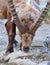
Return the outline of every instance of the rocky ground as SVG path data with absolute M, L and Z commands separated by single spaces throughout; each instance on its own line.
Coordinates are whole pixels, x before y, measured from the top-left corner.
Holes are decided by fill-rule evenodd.
M 47 22 L 45 23 L 43 22 L 40 27 L 38 28 L 38 30 L 36 31 L 34 39 L 33 40 L 30 48 L 30 51 L 28 53 L 25 53 L 25 52 L 19 50 L 19 47 L 21 40 L 20 36 L 18 35 L 18 30 L 16 29 L 16 39 L 18 41 L 18 44 L 17 47 L 14 47 L 14 52 L 10 54 L 7 55 L 4 55 L 7 46 L 7 43 L 8 43 L 8 38 L 7 38 L 7 34 L 4 23 L 5 23 L 5 20 L 2 19 L 0 19 L 0 65 L 50 65 L 50 25 L 49 24 L 50 23 L 50 15 L 48 16 L 49 13 L 48 14 L 47 13 L 45 18 L 45 22 Z M 44 1 L 42 0 L 43 2 L 42 4 L 44 3 L 45 0 Z M 49 9 L 49 12 L 50 12 L 50 9 Z M 49 17 L 49 20 L 48 17 Z M 48 23 L 46 24 L 46 23 Z M 40 7 L 41 8 L 41 7 Z M 46 19 L 47 19 L 47 20 Z
M 21 38 L 19 37 L 18 32 L 17 32 L 17 34 L 16 34 L 16 38 L 18 40 L 18 46 L 17 47 L 14 47 L 14 52 L 5 56 L 4 54 L 5 53 L 5 50 L 7 45 L 7 40 L 9 39 L 7 38 L 7 33 L 6 33 L 6 30 L 3 22 L 4 22 L 4 20 L 0 20 L 0 65 L 50 65 L 50 25 L 49 24 L 45 24 L 44 22 L 41 24 L 40 28 L 36 32 L 35 36 L 32 42 L 32 41 L 31 48 L 30 48 L 30 51 L 28 53 L 25 53 L 19 50 L 19 45 L 21 41 Z M 7 60 L 8 62 L 6 62 Z M 17 31 L 18 31 L 18 30 Z

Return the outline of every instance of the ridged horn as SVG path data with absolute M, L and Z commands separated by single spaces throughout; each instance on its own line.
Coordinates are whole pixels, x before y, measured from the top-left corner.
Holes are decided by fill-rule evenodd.
M 30 34 L 35 35 L 35 33 L 38 28 L 44 19 L 46 14 L 47 14 L 49 9 L 50 9 L 50 0 L 47 2 L 47 4 L 44 10 L 40 16 L 38 20 L 39 21 L 37 21 L 30 26 L 29 31 Z
M 28 29 L 28 27 L 24 25 L 20 19 L 19 18 L 17 13 L 16 12 L 13 2 L 13 0 L 8 0 L 8 5 L 10 9 L 12 15 L 16 25 L 18 28 L 21 34 L 25 33 Z

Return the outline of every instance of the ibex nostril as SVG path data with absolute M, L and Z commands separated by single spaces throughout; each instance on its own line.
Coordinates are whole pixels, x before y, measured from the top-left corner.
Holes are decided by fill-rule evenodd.
M 29 50 L 29 47 L 23 47 L 23 51 L 26 52 L 30 51 Z

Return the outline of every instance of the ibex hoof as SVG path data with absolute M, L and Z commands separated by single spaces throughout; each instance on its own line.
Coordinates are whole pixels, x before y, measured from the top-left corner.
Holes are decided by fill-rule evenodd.
M 10 50 L 6 50 L 5 55 L 9 54 L 15 51 L 12 49 L 8 49 Z

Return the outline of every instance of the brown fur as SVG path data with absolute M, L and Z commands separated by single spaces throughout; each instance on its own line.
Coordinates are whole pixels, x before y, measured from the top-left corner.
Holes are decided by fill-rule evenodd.
M 16 46 L 17 41 L 15 40 L 16 32 L 16 26 L 14 21 L 15 20 L 11 21 L 11 13 L 9 8 L 7 8 L 7 18 L 8 20 L 6 24 L 5 25 L 7 31 L 8 39 L 8 44 L 6 52 L 9 52 L 7 51 L 12 52 L 13 52 L 13 44 L 14 42 Z
M 13 52 L 13 44 L 14 42 L 16 46 L 17 41 L 15 40 L 16 32 L 16 26 L 14 22 L 8 21 L 7 20 L 6 26 L 5 24 L 8 35 L 8 39 L 9 43 L 8 41 L 7 51 L 10 51 L 11 53 L 11 49 Z
M 6 29 L 8 34 L 8 41 L 10 42 L 8 43 L 7 51 L 11 51 L 12 50 L 13 51 L 13 44 L 15 40 L 15 35 L 16 35 L 16 26 L 14 21 L 11 22 L 11 12 L 9 8 L 7 8 L 7 18 L 8 20 L 6 24 Z M 35 21 L 31 20 L 31 18 L 29 17 L 29 15 L 27 16 L 27 14 L 29 12 L 31 11 L 31 12 L 34 12 L 36 16 L 36 13 L 35 10 L 33 10 L 30 6 L 27 6 L 25 7 L 26 9 L 25 11 L 22 12 L 26 13 L 26 14 L 23 15 L 23 13 L 19 13 L 20 17 L 22 21 L 25 25 L 27 25 L 28 27 L 29 28 L 32 24 Z M 19 32 L 22 40 L 21 45 L 20 46 L 22 50 L 24 47 L 30 47 L 31 41 L 32 41 L 32 34 L 28 34 L 28 31 L 27 30 L 25 34 L 21 34 L 20 29 Z M 20 0 L 16 0 L 17 3 L 20 2 Z M 28 16 L 29 18 L 27 18 Z M 27 13 L 26 12 L 27 12 Z M 26 17 L 27 16 L 27 17 Z
M 16 26 L 14 21 L 11 22 L 11 13 L 9 9 L 8 8 L 7 15 L 8 21 L 7 22 L 5 26 L 6 26 L 6 28 L 8 35 L 8 40 L 9 42 L 7 47 L 7 51 L 9 51 L 13 50 L 13 43 L 15 42 L 16 43 L 15 39 L 16 33 Z M 23 47 L 28 45 L 28 48 L 30 46 L 32 38 L 32 35 L 30 34 L 25 33 L 27 34 L 21 34 L 19 29 L 19 35 L 21 36 L 22 40 L 20 48 L 21 50 Z M 28 19 L 22 18 L 23 23 L 27 25 L 29 27 L 32 23 L 32 21 Z

